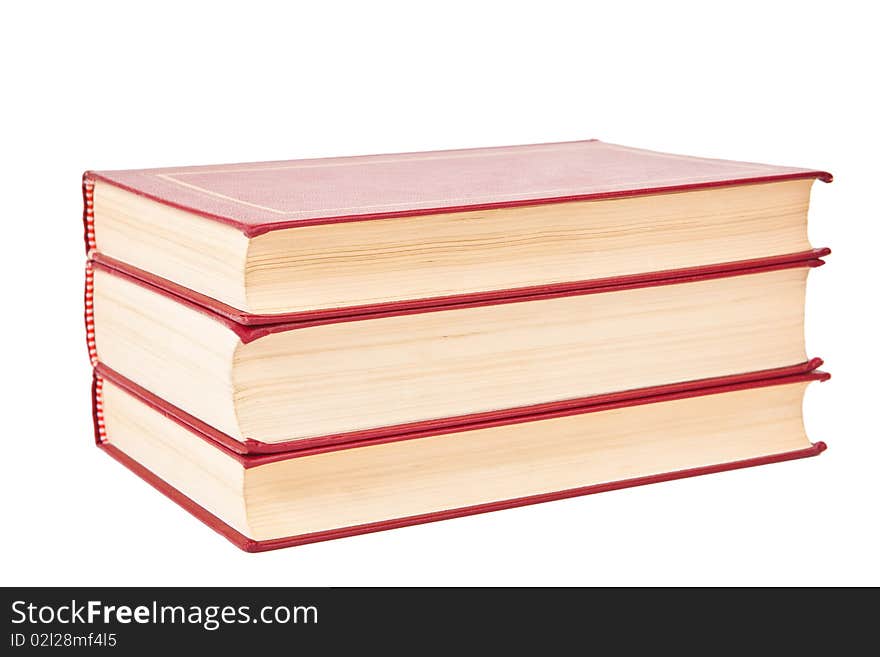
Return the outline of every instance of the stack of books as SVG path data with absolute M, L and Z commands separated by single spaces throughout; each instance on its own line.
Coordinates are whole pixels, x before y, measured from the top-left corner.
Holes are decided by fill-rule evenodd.
M 811 248 L 806 233 L 810 189 L 815 179 L 831 181 L 823 171 L 671 155 L 592 141 L 510 147 L 84 174 L 87 332 L 92 365 L 95 434 L 99 447 L 241 548 L 257 551 L 817 454 L 825 448 L 805 437 L 801 405 L 807 383 L 828 378 L 806 354 L 803 323 L 806 279 L 829 250 Z

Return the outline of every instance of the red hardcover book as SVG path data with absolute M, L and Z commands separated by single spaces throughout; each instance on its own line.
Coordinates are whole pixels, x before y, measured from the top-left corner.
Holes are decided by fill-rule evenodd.
M 810 250 L 805 228 L 811 181 L 832 179 L 824 171 L 658 153 L 594 141 L 356 157 L 125 171 L 86 172 L 84 179 L 86 245 L 91 257 L 203 303 L 247 325 L 475 302 L 577 286 L 605 285 L 621 277 L 660 277 L 721 263 L 747 267 L 756 260 L 791 260 Z
M 444 427 L 342 445 L 329 445 L 277 454 L 241 455 L 231 450 L 192 418 L 98 369 L 93 386 L 95 437 L 99 447 L 241 549 L 255 552 L 652 483 L 813 456 L 826 449 L 824 443 L 810 444 L 804 433 L 801 411 L 804 388 L 810 381 L 828 379 L 827 373 L 803 369 L 715 379 L 697 388 L 662 386 L 594 400 L 581 406 L 557 409 L 517 418 L 486 418 L 462 427 Z
M 238 453 L 254 454 L 323 447 L 558 411 L 606 400 L 608 394 L 631 398 L 633 390 L 673 383 L 677 391 L 704 388 L 706 379 L 735 375 L 756 379 L 815 368 L 806 356 L 803 329 L 804 291 L 808 269 L 822 264 L 822 251 L 805 253 L 801 260 L 778 259 L 742 268 L 708 267 L 664 279 L 631 278 L 584 289 L 564 287 L 491 301 L 470 301 L 419 309 L 398 308 L 355 317 L 339 316 L 280 324 L 246 326 L 212 306 L 153 285 L 99 261 L 88 265 L 86 316 L 91 357 L 101 374 Z

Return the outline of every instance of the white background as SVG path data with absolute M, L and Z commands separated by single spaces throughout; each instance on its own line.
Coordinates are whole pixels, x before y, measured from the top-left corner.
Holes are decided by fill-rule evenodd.
M 88 2 L 4 3 L 0 20 L 4 322 L 1 584 L 183 585 L 528 584 L 880 584 L 878 521 L 880 446 L 877 415 L 878 127 L 876 25 L 867 2 L 603 3 L 379 3 Z M 80 174 L 85 168 L 112 169 L 423 150 L 593 138 L 651 149 L 828 169 L 837 177 L 832 185 L 815 184 L 810 220 L 811 242 L 835 249 L 827 266 L 811 274 L 808 305 L 808 351 L 825 358 L 833 381 L 810 386 L 806 411 L 809 434 L 830 444 L 819 458 L 645 487 L 256 555 L 241 553 L 92 446 L 88 366 L 82 326 L 82 244 Z

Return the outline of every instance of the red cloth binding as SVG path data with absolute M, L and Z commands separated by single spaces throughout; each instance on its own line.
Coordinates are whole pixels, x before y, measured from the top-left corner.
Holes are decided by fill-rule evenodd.
M 107 183 L 177 209 L 235 227 L 249 237 L 281 229 L 333 223 L 588 200 L 598 200 L 726 186 L 814 178 L 830 183 L 832 176 L 826 171 L 676 155 L 589 140 L 583 141 L 416 153 L 121 171 L 85 172 L 84 181 Z

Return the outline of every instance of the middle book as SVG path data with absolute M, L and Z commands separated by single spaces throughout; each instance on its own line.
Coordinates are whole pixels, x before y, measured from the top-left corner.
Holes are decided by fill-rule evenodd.
M 809 268 L 823 264 L 815 253 L 798 261 L 741 263 L 734 269 L 719 266 L 679 271 L 667 278 L 630 277 L 578 289 L 551 286 L 528 295 L 480 304 L 460 304 L 306 322 L 245 326 L 197 302 L 101 263 L 91 263 L 88 277 L 94 291 L 95 357 L 104 376 L 140 388 L 219 431 L 239 453 L 262 453 L 418 430 L 425 427 L 456 426 L 491 416 L 512 417 L 582 402 L 602 394 L 794 366 L 806 362 L 803 323 L 806 279 Z

